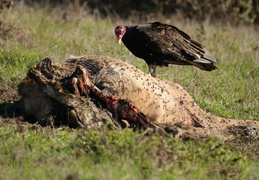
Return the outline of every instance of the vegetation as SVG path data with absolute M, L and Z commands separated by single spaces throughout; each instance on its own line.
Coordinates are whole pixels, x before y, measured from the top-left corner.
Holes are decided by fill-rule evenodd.
M 144 132 L 134 132 L 130 129 L 116 130 L 105 128 L 101 131 L 79 129 L 57 128 L 42 127 L 23 122 L 18 118 L 7 119 L 2 113 L 6 110 L 0 106 L 1 115 L 0 120 L 0 179 L 105 179 L 227 179 L 231 178 L 242 179 L 259 179 L 259 137 L 252 137 L 225 142 L 210 137 L 196 141 L 189 140 L 181 141 L 172 137 L 168 137 L 151 134 L 148 130 Z M 147 67 L 144 61 L 136 58 L 123 46 L 118 45 L 113 31 L 115 26 L 119 24 L 125 24 L 144 23 L 143 18 L 138 21 L 132 17 L 126 20 L 109 16 L 102 18 L 97 14 L 92 15 L 83 9 L 74 10 L 73 7 L 59 7 L 21 6 L 17 5 L 8 10 L 3 10 L 1 15 L 0 38 L 0 93 L 4 92 L 0 99 L 1 103 L 10 102 L 13 97 L 5 96 L 7 91 L 14 91 L 18 84 L 26 75 L 27 70 L 45 57 L 49 57 L 55 62 L 61 61 L 72 55 L 96 54 L 118 58 L 130 63 L 147 72 Z M 194 39 L 203 43 L 208 50 L 220 60 L 217 65 L 219 69 L 212 72 L 205 72 L 193 67 L 174 66 L 159 68 L 157 72 L 158 77 L 176 82 L 185 87 L 203 109 L 213 114 L 230 118 L 259 120 L 259 96 L 258 92 L 259 86 L 259 46 L 258 42 L 259 34 L 255 27 L 239 25 L 240 26 L 224 25 L 218 23 L 210 24 L 206 22 L 200 23 L 186 19 L 181 21 L 175 17 L 166 18 L 162 16 L 157 19 L 153 17 L 147 17 L 151 22 L 156 20 L 175 25 L 186 32 Z
M 174 138 L 157 136 L 147 136 L 147 132 L 134 132 L 130 129 L 125 129 L 121 131 L 117 131 L 105 129 L 101 132 L 97 131 L 92 131 L 64 129 L 53 129 L 43 128 L 36 126 L 18 126 L 1 128 L 0 133 L 1 140 L 0 151 L 1 172 L 0 179 L 64 179 L 69 177 L 72 179 L 102 179 L 219 179 L 223 178 L 254 179 L 258 179 L 258 156 L 252 161 L 248 158 L 250 154 L 244 155 L 242 152 L 211 138 L 202 143 L 196 143 L 192 141 L 182 142 Z M 250 142 L 242 141 L 243 146 L 252 144 L 259 146 L 258 139 Z
M 186 18 L 194 19 L 201 22 L 204 21 L 209 21 L 214 22 L 219 20 L 226 23 L 250 23 L 259 24 L 259 4 L 257 0 L 140 0 L 131 0 L 127 1 L 119 0 L 94 0 L 90 1 L 82 0 L 57 0 L 53 1 L 49 0 L 22 0 L 23 3 L 31 4 L 34 2 L 45 4 L 50 4 L 54 6 L 59 5 L 67 6 L 66 5 L 72 2 L 76 8 L 82 7 L 93 13 L 97 12 L 103 16 L 118 16 L 121 18 L 128 18 L 134 14 L 134 17 L 138 16 L 143 18 L 147 18 L 147 14 L 153 17 L 157 17 L 158 15 L 169 16 L 179 16 Z

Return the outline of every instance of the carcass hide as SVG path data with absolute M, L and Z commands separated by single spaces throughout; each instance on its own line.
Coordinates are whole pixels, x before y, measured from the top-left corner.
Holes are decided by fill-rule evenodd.
M 158 79 L 153 77 L 122 61 L 108 57 L 98 56 L 85 56 L 83 57 L 72 57 L 60 63 L 52 65 L 50 59 L 44 59 L 36 67 L 29 70 L 27 76 L 19 86 L 19 92 L 21 95 L 25 114 L 28 119 L 33 119 L 42 125 L 67 125 L 71 127 L 98 128 L 108 122 L 117 127 L 127 125 L 131 127 L 145 128 L 149 127 L 162 130 L 164 132 L 171 132 L 177 137 L 188 136 L 198 137 L 212 135 L 225 139 L 241 136 L 254 135 L 257 133 L 255 128 L 259 128 L 259 122 L 250 120 L 240 120 L 228 119 L 212 115 L 204 111 L 196 104 L 188 93 L 179 85 L 175 83 Z

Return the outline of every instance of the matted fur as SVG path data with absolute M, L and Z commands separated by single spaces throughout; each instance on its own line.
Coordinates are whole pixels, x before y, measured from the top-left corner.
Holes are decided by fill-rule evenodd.
M 108 110 L 100 104 L 96 98 L 92 97 L 84 97 L 74 95 L 69 84 L 64 84 L 65 80 L 74 73 L 77 65 L 81 65 L 88 71 L 90 80 L 105 94 L 114 96 L 121 99 L 127 99 L 131 101 L 153 122 L 159 126 L 173 131 L 176 136 L 190 136 L 197 137 L 209 135 L 213 135 L 223 139 L 227 139 L 243 135 L 256 134 L 255 128 L 259 128 L 259 122 L 250 120 L 240 120 L 228 119 L 212 115 L 204 111 L 195 103 L 190 95 L 178 84 L 168 81 L 164 81 L 150 76 L 131 65 L 120 60 L 108 57 L 98 56 L 84 56 L 82 57 L 72 57 L 60 63 L 52 65 L 50 72 L 47 73 L 39 68 L 32 68 L 23 82 L 20 84 L 19 91 L 21 95 L 26 115 L 38 122 L 42 124 L 52 124 L 56 125 L 63 124 L 67 124 L 72 127 L 85 127 L 94 128 L 102 126 L 107 121 L 116 123 L 116 120 Z M 47 74 L 51 72 L 51 78 Z

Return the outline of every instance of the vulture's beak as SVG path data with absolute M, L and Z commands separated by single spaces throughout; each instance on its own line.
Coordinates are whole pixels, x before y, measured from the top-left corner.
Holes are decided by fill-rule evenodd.
M 122 39 L 122 35 L 118 35 L 117 38 L 119 45 L 121 45 Z

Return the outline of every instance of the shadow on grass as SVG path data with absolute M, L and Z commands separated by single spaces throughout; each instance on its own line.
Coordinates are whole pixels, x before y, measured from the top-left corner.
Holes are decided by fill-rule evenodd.
M 22 110 L 21 106 L 20 101 L 18 101 L 13 103 L 7 102 L 0 104 L 0 117 L 5 118 L 16 118 L 22 116 Z

